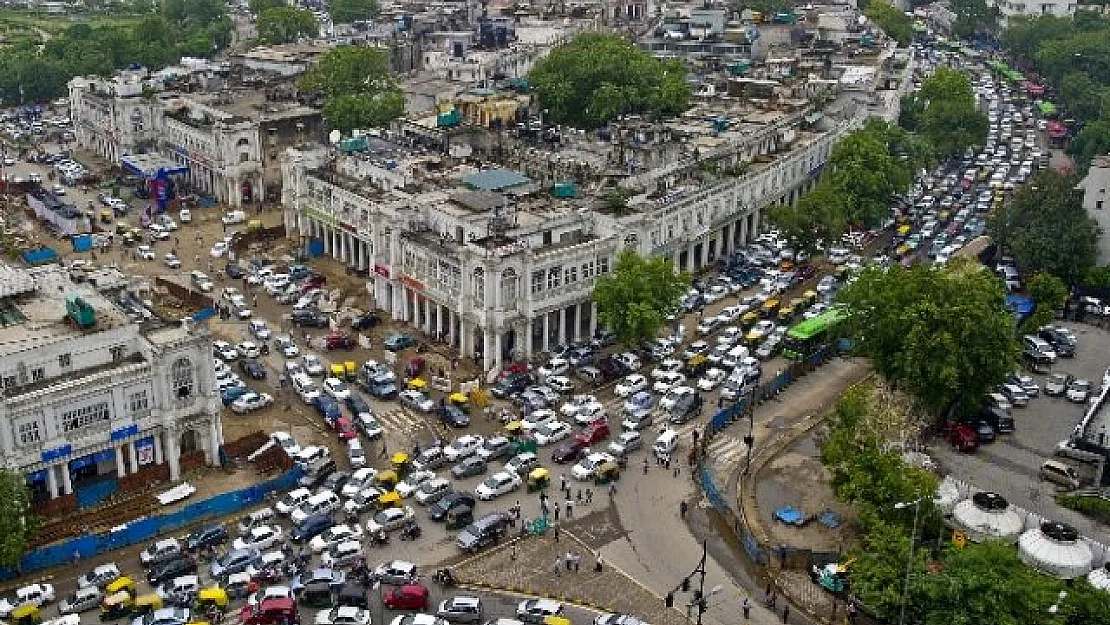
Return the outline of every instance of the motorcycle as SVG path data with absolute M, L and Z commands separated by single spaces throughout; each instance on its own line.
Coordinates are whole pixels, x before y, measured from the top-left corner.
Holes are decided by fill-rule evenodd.
M 382 530 L 377 531 L 370 534 L 369 538 L 371 546 L 384 546 L 389 544 L 389 536 Z
M 403 528 L 400 534 L 401 540 L 415 540 L 421 536 L 422 531 L 419 525 L 414 522 L 408 522 Z
M 434 581 L 445 587 L 451 587 L 456 585 L 457 581 L 449 569 L 438 569 L 433 577 Z

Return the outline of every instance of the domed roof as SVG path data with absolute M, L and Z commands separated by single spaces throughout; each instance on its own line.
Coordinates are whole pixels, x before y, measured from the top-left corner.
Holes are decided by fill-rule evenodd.
M 1107 564 L 1092 571 L 1087 575 L 1087 579 L 1090 584 L 1096 588 L 1105 591 L 1110 591 L 1110 563 Z
M 1072 579 L 1085 575 L 1092 569 L 1093 557 L 1090 547 L 1080 539 L 1078 532 L 1071 526 L 1057 522 L 1043 522 L 1039 528 L 1034 528 L 1022 534 L 1018 542 L 1019 556 L 1027 565 L 1044 573 L 1063 579 Z
M 997 493 L 981 492 L 955 505 L 952 514 L 953 523 L 967 534 L 969 541 L 978 542 L 989 539 L 998 539 L 1010 542 L 1016 541 L 1024 527 L 1023 519 L 1018 513 L 1010 509 L 1008 501 Z

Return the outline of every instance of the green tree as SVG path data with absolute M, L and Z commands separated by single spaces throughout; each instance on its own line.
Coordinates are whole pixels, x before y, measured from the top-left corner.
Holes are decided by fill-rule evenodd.
M 314 15 L 311 11 L 290 6 L 264 9 L 258 16 L 257 27 L 260 38 L 268 43 L 277 44 L 293 42 L 303 37 L 312 37 L 317 35 L 319 31 L 319 26 Z
M 656 59 L 621 37 L 605 34 L 588 33 L 579 35 L 569 42 L 556 48 L 536 63 L 528 77 L 542 106 L 548 110 L 548 119 L 582 128 L 594 128 L 604 125 L 620 114 L 649 114 L 667 117 L 678 115 L 688 108 L 691 91 L 686 79 L 686 68 L 680 61 Z
M 1103 85 L 1084 72 L 1071 72 L 1064 75 L 1060 82 L 1059 91 L 1059 103 L 1065 107 L 1070 114 L 1078 118 L 1088 120 L 1096 120 L 1102 118 L 1104 100 L 1110 93 Z
M 249 7 L 251 12 L 258 16 L 267 9 L 291 6 L 284 0 L 249 0 Z
M 301 79 L 300 89 L 305 92 L 318 92 L 324 96 L 323 116 L 331 127 L 345 133 L 355 130 L 384 125 L 403 114 L 404 110 L 404 97 L 390 75 L 388 53 L 385 49 L 354 46 L 334 47 Z
M 924 103 L 912 94 L 902 95 L 900 102 L 900 109 L 898 121 L 898 125 L 910 132 L 914 132 L 918 130 L 923 118 L 925 108 Z
M 1042 43 L 1049 40 L 1065 38 L 1075 31 L 1075 27 L 1071 19 L 1047 15 L 1036 17 L 1019 16 L 1007 18 L 1007 25 L 1001 36 L 1001 41 L 1014 57 L 1026 60 L 1031 60 L 1035 59 Z
M 345 24 L 360 21 L 365 21 L 373 19 L 379 13 L 379 5 L 377 0 L 330 0 L 328 4 L 332 20 L 336 23 Z
M 812 253 L 818 249 L 819 244 L 837 241 L 845 231 L 848 211 L 848 198 L 845 193 L 827 183 L 820 183 L 817 187 L 802 196 L 794 206 L 786 204 L 773 207 L 770 214 L 771 221 L 777 225 L 786 239 L 791 242 L 793 249 Z
M 0 468 L 0 501 L 4 502 L 4 514 L 0 514 L 0 535 L 7 536 L 0 544 L 0 567 L 16 567 L 26 551 L 27 540 L 35 528 L 35 519 L 31 512 L 31 494 L 24 476 L 19 472 Z
M 891 4 L 882 0 L 874 0 L 868 4 L 864 11 L 864 15 L 883 30 L 889 37 L 893 39 L 901 46 L 905 47 L 912 41 L 913 35 L 911 18 Z
M 908 532 L 896 525 L 880 522 L 875 522 L 868 525 L 868 530 L 861 538 L 858 546 L 850 550 L 845 558 L 853 562 L 849 567 L 852 593 L 886 622 L 895 622 L 901 605 L 903 584 L 909 558 L 910 537 Z M 918 548 L 914 554 L 913 570 L 924 571 L 928 560 L 928 550 Z
M 660 256 L 643 257 L 627 249 L 619 256 L 613 271 L 598 278 L 592 297 L 598 303 L 598 319 L 602 325 L 611 329 L 620 341 L 628 345 L 636 345 L 655 338 L 659 329 L 666 325 L 666 315 L 677 308 L 680 297 L 689 286 L 688 276 L 677 274 L 670 259 Z
M 1002 282 L 980 265 L 966 261 L 957 261 L 944 268 L 922 267 L 865 270 L 856 281 L 846 287 L 838 298 L 848 306 L 848 324 L 857 338 L 857 350 L 870 357 L 875 368 L 899 388 L 908 392 L 933 415 L 942 415 L 950 411 L 965 414 L 978 409 L 991 388 L 1001 383 L 1016 363 L 1018 352 L 1013 317 L 1006 307 Z
M 870 228 L 879 225 L 889 214 L 890 199 L 896 194 L 903 192 L 908 188 L 912 180 L 906 167 L 892 155 L 883 138 L 865 129 L 848 134 L 834 146 L 828 162 L 828 182 L 845 195 L 847 203 L 846 222 Z
M 1057 312 L 1063 309 L 1069 293 L 1067 286 L 1058 278 L 1050 274 L 1041 272 L 1033 275 L 1028 281 L 1026 288 L 1027 292 L 1036 303 L 1035 311 L 1025 322 L 1026 329 L 1032 331 L 1050 323 L 1054 320 Z
M 1080 173 L 1085 173 L 1088 169 L 1092 160 L 1096 156 L 1110 153 L 1110 120 L 1099 120 L 1088 124 L 1068 142 L 1067 153 L 1073 157 L 1076 163 L 1077 169 Z
M 1028 272 L 1047 272 L 1070 284 L 1078 284 L 1096 263 L 1097 245 L 1101 231 L 1097 224 L 1082 207 L 1082 192 L 1076 189 L 1076 179 L 1051 170 L 1042 170 L 1021 187 L 1004 207 L 988 220 L 988 233 L 1003 251 L 1012 254 L 1021 269 Z
M 993 31 L 997 28 L 1000 12 L 996 6 L 989 4 L 984 0 L 953 0 L 951 8 L 956 15 L 956 19 L 953 25 L 953 30 L 958 37 L 969 38 L 974 34 L 986 31 Z
M 969 80 L 963 72 L 947 68 L 941 68 L 923 82 L 918 97 L 924 104 L 924 110 L 921 116 L 919 130 L 932 146 L 938 156 L 947 157 L 959 155 L 972 145 L 984 145 L 989 128 L 987 116 L 977 109 L 975 96 Z

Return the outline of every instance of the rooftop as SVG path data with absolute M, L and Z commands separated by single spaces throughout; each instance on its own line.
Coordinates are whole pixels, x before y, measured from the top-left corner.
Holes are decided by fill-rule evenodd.
M 478 190 L 491 191 L 501 191 L 527 184 L 532 181 L 527 177 L 522 175 L 518 172 L 501 168 L 481 171 L 462 177 L 464 183 Z

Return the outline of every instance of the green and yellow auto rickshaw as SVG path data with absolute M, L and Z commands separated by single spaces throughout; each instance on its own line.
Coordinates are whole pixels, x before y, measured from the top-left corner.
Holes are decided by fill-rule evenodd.
M 446 517 L 446 529 L 450 530 L 455 529 L 464 528 L 473 522 L 473 510 L 468 506 L 463 505 L 455 508 L 448 511 Z
M 532 493 L 544 490 L 550 485 L 550 472 L 545 468 L 534 468 L 528 475 L 527 482 L 527 492 Z

